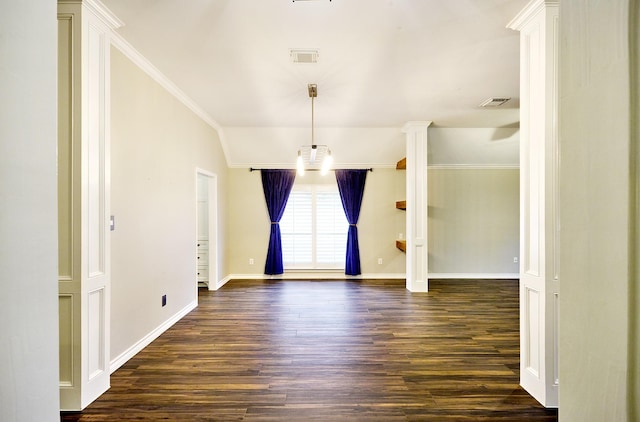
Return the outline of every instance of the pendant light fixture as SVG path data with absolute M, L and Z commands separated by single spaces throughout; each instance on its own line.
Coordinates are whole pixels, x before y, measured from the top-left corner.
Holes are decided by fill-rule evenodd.
M 305 165 L 312 167 L 316 167 L 321 162 L 321 166 L 320 170 L 322 175 L 324 175 L 330 170 L 333 160 L 332 161 L 331 151 L 327 145 L 318 145 L 315 143 L 314 130 L 314 100 L 317 96 L 317 84 L 308 84 L 308 92 L 311 99 L 311 144 L 301 146 L 298 151 L 297 165 L 296 165 L 298 175 L 302 176 L 305 172 Z

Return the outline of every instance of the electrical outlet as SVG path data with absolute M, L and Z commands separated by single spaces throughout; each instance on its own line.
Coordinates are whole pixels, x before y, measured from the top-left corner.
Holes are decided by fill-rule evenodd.
M 254 265 L 254 260 L 253 258 L 249 258 L 249 265 Z
M 382 265 L 383 261 L 382 258 L 378 258 L 378 264 L 381 265 Z
M 162 295 L 162 307 L 166 306 L 167 300 L 167 299 L 166 295 Z
M 519 261 L 518 262 L 518 257 L 514 257 L 513 260 L 514 263 L 518 263 Z
M 403 233 L 399 233 L 398 238 L 400 240 L 404 239 L 403 238 Z

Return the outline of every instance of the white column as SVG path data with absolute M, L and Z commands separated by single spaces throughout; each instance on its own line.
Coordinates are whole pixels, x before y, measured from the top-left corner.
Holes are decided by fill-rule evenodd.
M 91 0 L 58 0 L 58 180 L 59 274 L 60 404 L 62 410 L 81 410 L 110 387 L 110 244 L 109 221 L 110 202 L 109 175 L 110 163 L 109 150 L 110 109 L 109 62 L 111 29 L 120 25 L 119 21 L 100 4 Z
M 520 374 L 520 384 L 545 407 L 558 407 L 558 306 L 559 300 L 558 253 L 559 232 L 558 203 L 558 129 L 557 124 L 558 82 L 558 0 L 534 0 L 529 3 L 507 27 L 520 31 L 521 78 L 520 141 Z
M 431 121 L 416 121 L 406 123 L 402 130 L 406 135 L 406 259 L 406 288 L 413 292 L 428 292 L 428 253 L 427 230 L 428 226 L 427 203 L 427 131 Z

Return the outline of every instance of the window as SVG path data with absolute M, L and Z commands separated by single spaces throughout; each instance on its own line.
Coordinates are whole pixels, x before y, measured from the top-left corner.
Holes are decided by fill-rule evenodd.
M 325 268 L 344 268 L 348 227 L 337 186 L 327 185 L 294 185 L 287 203 L 286 209 L 280 222 L 282 240 L 283 260 L 286 268 L 314 269 Z

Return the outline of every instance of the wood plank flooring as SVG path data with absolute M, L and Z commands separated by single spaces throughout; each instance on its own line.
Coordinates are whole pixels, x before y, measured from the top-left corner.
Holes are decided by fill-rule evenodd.
M 513 280 L 462 280 L 430 281 L 430 293 L 410 294 L 399 281 L 262 281 L 231 281 L 218 292 L 200 291 L 198 307 L 112 375 L 111 389 L 81 413 L 63 413 L 62 421 L 125 421 L 129 420 L 224 421 L 557 421 L 557 411 L 544 409 L 518 385 L 519 351 L 518 316 L 518 282 Z

